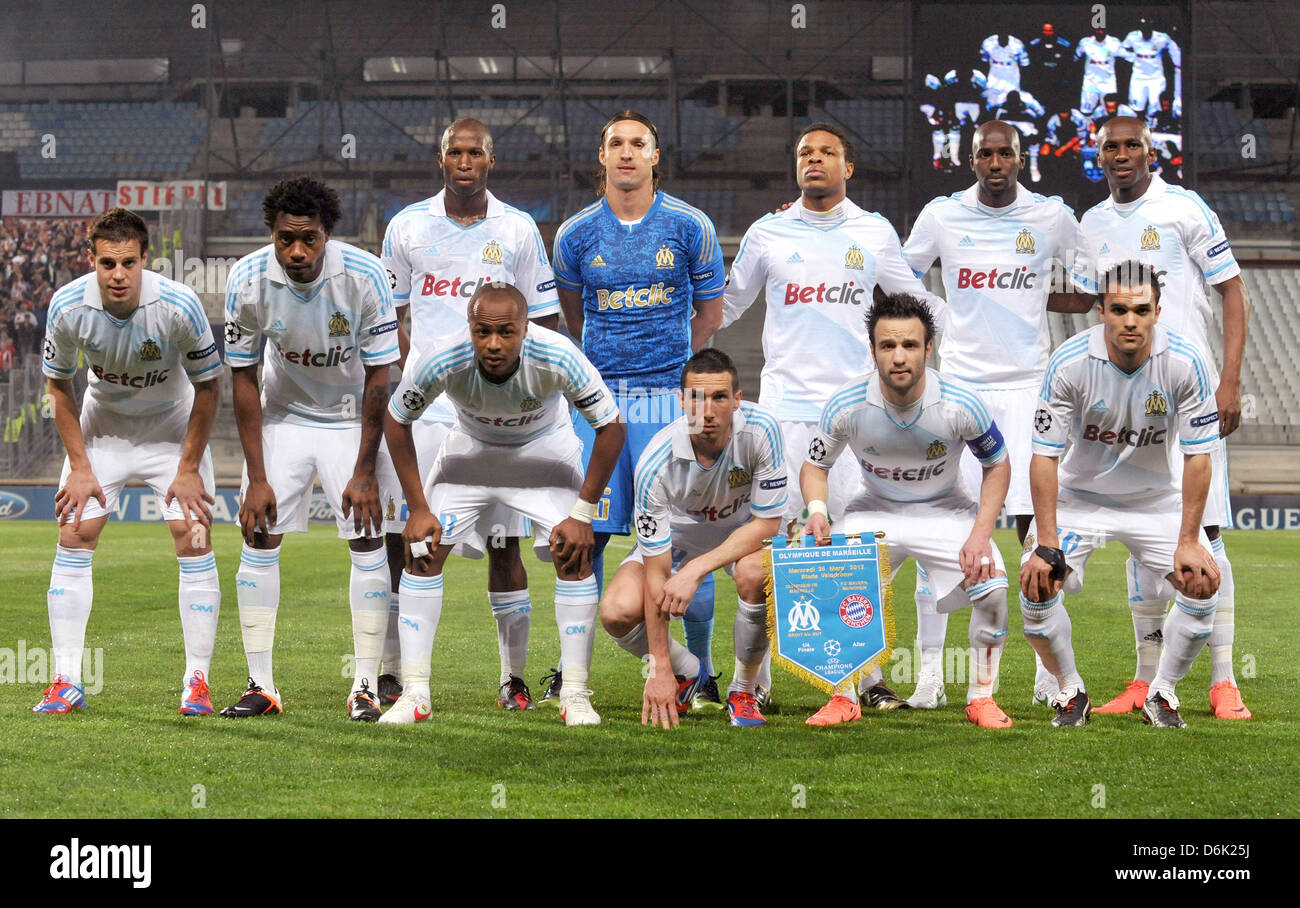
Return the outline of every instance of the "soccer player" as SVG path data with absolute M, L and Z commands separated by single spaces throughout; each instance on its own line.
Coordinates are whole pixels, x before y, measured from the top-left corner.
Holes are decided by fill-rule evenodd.
M 1167 53 L 1174 68 L 1175 84 L 1172 102 L 1174 116 L 1180 116 L 1182 107 L 1181 94 L 1181 48 L 1168 34 L 1146 26 L 1143 19 L 1144 28 L 1134 29 L 1127 34 L 1122 44 L 1133 64 L 1129 88 L 1129 104 L 1139 116 L 1152 116 L 1159 109 L 1161 97 L 1167 87 L 1167 82 L 1163 58 Z
M 1005 99 L 1008 92 L 1019 90 L 1021 86 L 1021 67 L 1030 65 L 1030 58 L 1022 41 L 1013 35 L 1002 36 L 996 34 L 986 37 L 981 45 L 980 60 L 990 63 L 987 78 L 987 104 L 989 111 L 999 107 Z
M 1094 34 L 1081 39 L 1075 47 L 1074 60 L 1084 60 L 1084 69 L 1080 98 L 1079 111 L 1088 118 L 1100 104 L 1105 95 L 1118 91 L 1115 68 L 1115 61 L 1118 56 L 1132 63 L 1131 53 L 1122 44 L 1120 40 L 1108 34 L 1105 27 L 1094 29 Z
M 59 714 L 86 707 L 82 675 L 85 634 L 93 599 L 92 560 L 99 536 L 127 481 L 142 480 L 153 489 L 174 541 L 179 567 L 178 600 L 186 658 L 179 714 L 196 717 L 213 713 L 207 681 L 221 603 L 216 563 L 209 537 L 214 484 L 208 441 L 217 407 L 220 360 L 207 318 L 193 290 L 145 268 L 149 234 L 145 222 L 130 210 L 115 208 L 92 219 L 86 231 L 93 271 L 64 285 L 54 294 L 49 308 L 43 356 L 55 424 L 67 451 L 56 498 L 59 537 L 47 599 L 52 641 L 54 678 L 33 712 Z M 88 387 L 79 413 L 73 379 L 83 357 L 89 369 Z
M 657 433 L 647 446 L 636 468 L 636 521 L 638 546 L 616 571 L 601 602 L 602 625 L 620 647 L 652 665 L 644 690 L 642 721 L 669 728 L 690 705 L 695 690 L 709 678 L 707 665 L 669 635 L 669 618 L 683 616 L 704 577 L 722 567 L 736 579 L 738 611 L 734 627 L 735 671 L 726 702 L 732 726 L 752 727 L 766 724 L 754 696 L 760 662 L 768 649 L 762 542 L 779 532 L 788 479 L 780 425 L 770 413 L 742 400 L 737 369 L 725 353 L 708 347 L 688 359 L 680 377 L 685 414 Z M 671 672 L 656 670 L 657 666 L 671 666 Z
M 1037 95 L 1047 108 L 1055 110 L 1068 109 L 1072 100 L 1069 85 L 1069 78 L 1072 67 L 1072 48 L 1069 41 L 1059 36 L 1051 23 L 1043 23 L 1040 36 L 1030 41 L 1027 49 L 1030 60 L 1031 72 L 1030 83 L 1035 87 Z
M 965 713 L 969 721 L 986 728 L 1009 728 L 1013 722 L 992 700 L 1007 628 L 1007 580 L 1002 557 L 990 538 L 1008 488 L 1011 470 L 1002 434 L 971 386 L 926 367 L 933 346 L 934 324 L 928 307 L 919 298 L 892 293 L 875 304 L 866 317 L 875 370 L 843 385 L 826 404 L 801 469 L 800 484 L 811 515 L 805 528 L 821 545 L 829 541 L 827 473 L 845 449 L 860 463 L 864 489 L 847 507 L 840 529 L 847 534 L 883 531 L 894 571 L 909 554 L 925 569 L 940 612 L 945 613 L 970 605 L 970 676 Z M 806 721 L 812 725 L 835 725 L 861 718 L 856 688 L 847 682 L 838 687 L 830 702 Z M 976 454 L 984 469 L 977 503 L 959 480 L 962 444 Z M 862 683 L 869 687 L 880 682 L 879 668 Z
M 1088 556 L 1112 537 L 1122 542 L 1155 580 L 1161 603 L 1172 584 L 1176 605 L 1159 623 L 1164 642 L 1157 670 L 1141 706 L 1143 720 L 1158 727 L 1184 727 L 1175 690 L 1211 634 L 1220 573 L 1201 519 L 1211 476 L 1210 452 L 1219 444 L 1218 413 L 1210 367 L 1195 344 L 1158 324 L 1164 292 L 1152 265 L 1128 260 L 1107 271 L 1100 310 L 1102 324 L 1079 333 L 1056 349 L 1048 366 L 1035 417 L 1031 473 L 1035 518 L 1022 560 L 1020 600 L 1026 638 L 1060 685 L 1053 726 L 1082 726 L 1090 716 L 1090 700 L 1074 659 L 1071 624 L 1061 592 L 1079 592 Z M 1181 498 L 1173 448 L 1175 437 L 1183 455 Z
M 603 583 L 603 551 L 611 534 L 630 534 L 635 463 L 654 434 L 681 414 L 677 391 L 681 367 L 691 354 L 701 348 L 721 324 L 724 263 L 713 224 L 706 214 L 659 189 L 660 144 L 655 124 L 642 114 L 627 109 L 612 116 L 601 132 L 598 200 L 564 222 L 555 236 L 553 262 L 566 327 L 613 391 L 627 429 L 627 443 L 594 520 L 597 584 Z M 711 667 L 713 577 L 705 582 L 685 621 L 688 648 Z M 701 690 L 700 707 L 722 708 L 713 677 Z M 574 420 L 587 457 L 593 437 L 584 420 Z
M 399 324 L 404 321 L 408 305 L 412 315 L 411 352 L 404 351 L 402 366 L 466 326 L 466 303 L 480 285 L 493 279 L 517 285 L 529 302 L 529 318 L 549 329 L 558 329 L 559 303 L 545 246 L 530 214 L 500 202 L 486 187 L 495 162 L 492 135 L 480 121 L 463 117 L 449 125 L 442 135 L 438 159 L 445 187 L 431 198 L 409 206 L 394 217 L 386 230 L 381 257 L 390 274 Z M 511 710 L 533 709 L 533 698 L 524 680 L 531 607 L 526 574 L 520 555 L 519 538 L 530 533 L 522 516 L 505 512 L 487 516 L 475 536 L 462 543 L 462 551 L 471 557 L 488 556 L 488 598 L 496 623 L 501 666 L 497 704 Z M 399 584 L 403 563 L 401 532 L 388 534 L 388 557 L 393 590 L 383 672 L 379 677 L 379 696 L 393 703 L 401 693 L 397 675 Z M 432 402 L 412 428 L 422 477 L 427 476 L 440 446 L 456 419 L 445 398 Z
M 1022 543 L 1034 513 L 1028 477 L 1033 411 L 1051 345 L 1046 310 L 1056 268 L 1065 266 L 1078 241 L 1076 217 L 1058 197 L 1045 197 L 1022 188 L 1017 180 L 1024 162 L 1019 131 L 1003 121 L 983 124 L 975 134 L 969 162 L 977 183 L 960 193 L 935 198 L 922 210 L 903 249 L 903 258 L 919 277 L 940 258 L 947 305 L 947 325 L 939 348 L 943 372 L 969 384 L 1004 436 L 1012 475 L 1005 505 Z M 917 687 L 909 702 L 915 708 L 936 708 L 945 702 L 942 653 L 948 616 L 938 611 L 934 595 L 919 568 L 916 599 L 921 656 Z M 970 490 L 980 487 L 982 464 L 973 454 L 961 460 L 962 479 Z M 1045 671 L 1036 683 L 1036 694 L 1046 703 L 1052 678 Z
M 520 512 L 536 524 L 538 556 L 556 563 L 555 604 L 563 668 L 560 715 L 567 726 L 601 724 L 590 700 L 589 671 L 599 595 L 591 568 L 594 540 L 591 523 L 626 436 L 613 397 L 592 364 L 562 335 L 528 321 L 528 302 L 518 288 L 499 282 L 484 282 L 467 306 L 468 327 L 425 353 L 405 374 L 389 405 L 384 432 L 410 509 L 404 535 L 409 551 L 401 582 L 400 623 L 404 692 L 380 721 L 386 724 L 409 724 L 429 718 L 431 711 L 429 682 L 432 647 L 442 607 L 443 566 L 453 547 L 474 533 L 477 522 L 497 506 Z M 445 392 L 457 413 L 457 424 L 446 437 L 429 477 L 430 494 L 426 501 L 410 427 L 432 400 Z M 592 425 L 595 436 L 584 477 L 579 441 L 572 429 L 566 399 Z
M 1192 344 L 1206 364 L 1216 388 L 1219 441 L 1210 447 L 1213 474 L 1202 516 L 1221 577 L 1211 640 L 1211 707 L 1220 719 L 1249 719 L 1251 714 L 1243 702 L 1233 672 L 1232 655 L 1235 627 L 1235 583 L 1219 528 L 1232 526 L 1225 439 L 1239 426 L 1241 409 L 1240 379 L 1249 305 L 1239 268 L 1218 218 L 1197 193 L 1169 185 L 1149 169 L 1156 156 L 1149 130 L 1141 120 L 1119 117 L 1105 122 L 1099 135 L 1102 165 L 1111 196 L 1085 213 L 1080 224 L 1081 243 L 1070 275 L 1084 294 L 1074 294 L 1077 311 L 1093 304 L 1097 274 L 1103 274 L 1115 263 L 1133 258 L 1155 267 L 1165 304 L 1160 324 Z M 1163 576 L 1136 557 L 1128 561 L 1126 575 L 1138 655 L 1135 679 L 1123 694 L 1099 708 L 1097 712 L 1127 712 L 1141 708 L 1159 663 L 1161 628 L 1168 598 L 1161 590 Z M 1223 361 L 1221 374 L 1216 375 L 1209 337 L 1213 324 L 1207 285 L 1212 285 L 1221 299 L 1223 318 Z
M 763 289 L 767 303 L 763 333 L 763 363 L 759 404 L 780 421 L 790 466 L 802 464 L 823 409 L 837 388 L 859 375 L 870 360 L 870 338 L 863 317 L 877 287 L 887 293 L 907 293 L 925 300 L 937 322 L 945 303 L 928 292 L 903 257 L 898 234 L 883 215 L 863 210 L 847 198 L 847 183 L 854 171 L 854 145 L 844 129 L 825 122 L 808 125 L 798 138 L 795 151 L 796 178 L 801 200 L 782 211 L 759 218 L 746 232 L 730 272 L 723 302 L 723 326 L 736 322 Z M 830 470 L 826 500 L 831 520 L 840 521 L 850 500 L 857 494 L 861 480 L 852 462 L 846 461 Z M 785 509 L 786 533 L 791 533 L 806 504 L 801 494 L 791 493 Z M 904 702 L 881 683 L 872 696 L 872 706 L 893 709 Z M 765 706 L 771 683 L 767 663 L 759 681 L 759 709 Z M 798 485 L 798 473 L 791 473 L 789 487 Z
M 336 192 L 312 178 L 302 177 L 277 183 L 263 200 L 263 214 L 273 242 L 239 260 L 229 274 L 226 298 L 226 354 L 231 364 L 235 414 L 245 459 L 239 517 L 244 540 L 236 586 L 243 642 L 249 668 L 249 689 L 221 714 L 229 718 L 279 714 L 283 704 L 274 680 L 272 655 L 276 616 L 280 600 L 279 548 L 285 532 L 306 532 L 314 479 L 318 476 L 336 520 L 339 537 L 348 540 L 352 563 L 349 586 L 356 668 L 346 709 L 354 721 L 376 721 L 381 715 L 374 687 L 388 619 L 388 573 L 382 535 L 383 505 L 395 508 L 400 492 L 386 456 L 380 458 L 383 409 L 388 398 L 388 366 L 398 360 L 398 330 L 387 273 L 375 255 L 329 237 L 342 212 Z M 259 394 L 257 364 L 266 357 Z

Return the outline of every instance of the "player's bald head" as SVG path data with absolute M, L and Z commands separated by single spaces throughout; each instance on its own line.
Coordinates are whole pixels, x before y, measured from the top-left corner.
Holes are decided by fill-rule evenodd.
M 519 320 L 527 321 L 528 305 L 522 293 L 513 285 L 500 281 L 482 282 L 468 302 L 467 309 L 468 320 L 472 321 L 478 316 L 481 305 L 486 302 L 499 303 L 509 302 L 514 304 L 514 314 Z
M 1139 136 L 1145 151 L 1150 152 L 1153 146 L 1153 139 L 1149 128 L 1143 120 L 1135 117 L 1125 116 L 1116 116 L 1105 121 L 1099 130 L 1097 137 L 1097 145 L 1101 146 L 1112 136 L 1117 132 L 1124 135 L 1135 134 Z
M 1002 121 L 991 121 L 981 125 L 975 132 L 972 145 L 972 155 L 976 153 L 984 146 L 1000 147 L 1004 145 L 1010 145 L 1013 149 L 1015 155 L 1019 156 L 1021 152 L 1020 135 L 1019 130 L 1010 124 Z
M 457 132 L 466 131 L 474 133 L 480 137 L 484 153 L 490 156 L 493 152 L 493 141 L 490 131 L 486 125 L 475 118 L 465 117 L 453 121 L 443 132 L 440 142 L 440 153 L 445 154 L 450 146 L 453 137 Z

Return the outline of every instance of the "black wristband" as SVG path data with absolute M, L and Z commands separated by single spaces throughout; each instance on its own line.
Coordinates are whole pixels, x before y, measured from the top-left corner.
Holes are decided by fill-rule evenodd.
M 1035 550 L 1035 554 L 1051 566 L 1051 571 L 1048 578 L 1053 581 L 1063 581 L 1067 573 L 1067 566 L 1064 553 L 1061 549 L 1039 545 Z

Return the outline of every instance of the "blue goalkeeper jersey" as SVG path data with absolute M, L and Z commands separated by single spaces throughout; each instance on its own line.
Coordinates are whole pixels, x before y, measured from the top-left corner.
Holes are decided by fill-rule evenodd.
M 706 301 L 721 297 L 724 287 L 724 264 L 713 223 L 703 212 L 672 196 L 658 191 L 650 208 L 639 223 L 629 228 L 618 220 L 603 197 L 564 222 L 556 236 L 553 256 L 556 281 L 563 288 L 582 291 L 584 312 L 582 350 L 607 381 L 621 378 L 637 388 L 678 387 L 681 367 L 691 354 L 690 325 L 694 300 Z

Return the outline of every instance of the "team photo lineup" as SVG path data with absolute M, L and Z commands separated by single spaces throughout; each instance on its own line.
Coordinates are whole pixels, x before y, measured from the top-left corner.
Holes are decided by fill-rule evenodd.
M 1035 137 L 1011 117 L 972 118 L 969 142 L 935 132 L 967 187 L 926 204 L 907 235 L 846 197 L 856 158 L 851 134 L 830 121 L 805 125 L 793 147 L 798 199 L 751 224 L 728 271 L 711 217 L 660 187 L 661 134 L 651 118 L 632 109 L 613 113 L 600 132 L 598 199 L 563 222 L 548 250 L 533 218 L 487 189 L 495 158 L 491 129 L 475 118 L 456 119 L 442 134 L 437 158 L 443 189 L 389 220 L 379 256 L 332 237 L 342 216 L 338 192 L 313 176 L 279 180 L 261 203 L 270 242 L 230 269 L 219 340 L 192 289 L 148 269 L 149 226 L 121 206 L 91 219 L 84 236 L 92 271 L 57 288 L 50 303 L 41 360 L 66 457 L 56 499 L 59 538 L 47 597 L 54 677 L 32 712 L 55 717 L 88 707 L 82 675 L 96 545 L 127 481 L 151 487 L 174 540 L 185 664 L 179 714 L 260 720 L 286 712 L 273 664 L 283 536 L 306 532 L 313 485 L 319 480 L 351 560 L 348 588 L 356 669 L 339 718 L 390 725 L 437 721 L 438 674 L 434 643 L 443 608 L 444 567 L 486 554 L 501 668 L 496 707 L 517 712 L 554 704 L 565 726 L 596 726 L 602 674 L 643 670 L 642 724 L 674 729 L 690 710 L 723 712 L 733 727 L 761 727 L 774 696 L 763 547 L 775 536 L 825 545 L 833 533 L 882 533 L 895 571 L 914 560 L 920 669 L 910 697 L 894 692 L 879 669 L 838 687 L 807 725 L 838 726 L 873 710 L 945 708 L 943 649 L 949 613 L 970 606 L 966 718 L 982 730 L 1014 725 L 993 697 L 1001 682 L 1031 689 L 1053 726 L 1084 726 L 1092 713 L 1135 713 L 1155 728 L 1183 728 L 1179 684 L 1206 648 L 1212 687 L 1190 696 L 1220 720 L 1250 719 L 1233 674 L 1234 574 L 1219 528 L 1231 527 L 1224 440 L 1237 426 L 1248 298 L 1220 220 L 1197 194 L 1163 180 L 1151 117 L 1163 88 L 1139 115 L 1112 115 L 1089 133 L 1107 193 L 1078 218 L 1031 165 Z M 243 466 L 238 522 L 243 543 L 233 587 L 249 682 L 239 696 L 215 695 L 210 674 L 225 583 L 209 538 L 215 489 L 209 442 L 222 365 L 229 367 Z M 1088 557 L 1111 540 L 1124 546 L 1137 666 L 1124 692 L 1092 701 L 1071 642 L 1088 634 L 1088 616 L 1068 613 L 1065 595 L 1081 591 Z M 531 581 L 519 552 L 530 541 L 539 561 L 552 564 L 560 656 L 536 699 L 525 680 Z M 759 400 L 744 400 L 734 359 L 710 342 L 762 294 L 766 301 Z M 714 572 L 721 568 L 735 580 L 734 666 L 724 691 L 713 661 Z M 1018 602 L 1035 677 L 999 679 L 1010 610 Z M 1047 311 L 1093 315 L 1096 324 L 1050 350 Z M 1011 572 L 991 536 L 1004 507 L 1024 550 Z M 636 660 L 592 664 L 597 625 Z M 987 93 L 1018 90 L 998 64 L 1002 46 L 987 48 Z M 621 563 L 605 562 L 610 537 L 633 535 L 636 545 Z M 1211 306 L 1222 308 L 1223 368 L 1215 368 Z M 943 293 L 931 293 L 920 279 L 938 262 Z M 84 364 L 90 384 L 79 405 L 72 379 Z M 1125 679 L 1090 679 L 1097 693 Z

